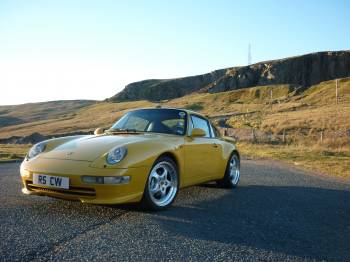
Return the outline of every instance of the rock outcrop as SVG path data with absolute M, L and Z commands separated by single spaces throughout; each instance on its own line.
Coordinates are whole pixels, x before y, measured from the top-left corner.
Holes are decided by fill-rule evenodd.
M 299 86 L 305 88 L 324 81 L 350 76 L 350 51 L 336 51 L 332 52 L 321 52 L 271 61 L 257 63 L 249 66 L 235 67 L 225 69 L 217 70 L 207 74 L 167 80 L 146 80 L 129 84 L 118 94 L 108 99 L 108 101 L 116 101 L 147 100 L 156 101 L 180 97 L 196 91 L 213 93 L 265 85 L 289 84 Z
M 198 90 L 212 83 L 216 80 L 224 76 L 227 70 L 222 68 L 221 70 L 217 70 L 207 74 L 173 79 L 169 79 L 157 80 L 159 79 L 144 80 L 139 82 L 135 82 L 127 85 L 124 90 L 111 98 L 107 99 L 109 101 L 126 101 L 147 99 L 148 100 L 155 101 L 174 98 L 183 96 L 187 94 Z

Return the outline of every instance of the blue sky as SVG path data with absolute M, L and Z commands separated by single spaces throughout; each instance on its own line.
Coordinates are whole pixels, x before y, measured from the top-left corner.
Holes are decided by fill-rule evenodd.
M 248 45 L 251 44 L 253 62 L 293 56 L 317 51 L 350 49 L 350 1 L 227 1 L 223 0 L 211 1 L 151 1 L 63 1 L 6 1 L 0 0 L 0 105 L 63 99 L 102 99 L 112 96 L 130 82 L 153 78 L 170 78 L 205 73 L 216 69 L 247 64 Z

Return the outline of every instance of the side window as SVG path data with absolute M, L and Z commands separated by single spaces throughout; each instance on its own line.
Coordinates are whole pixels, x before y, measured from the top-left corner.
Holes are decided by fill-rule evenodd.
M 192 115 L 191 117 L 193 128 L 200 128 L 204 130 L 206 134 L 205 137 L 209 137 L 208 138 L 212 135 L 210 135 L 210 131 L 208 121 L 202 118 Z M 192 130 L 192 128 L 189 129 Z M 191 127 L 191 124 L 190 125 Z
M 185 120 L 183 119 L 168 119 L 163 121 L 162 120 L 162 124 L 167 127 L 171 130 L 173 134 L 182 135 L 184 134 L 185 130 Z

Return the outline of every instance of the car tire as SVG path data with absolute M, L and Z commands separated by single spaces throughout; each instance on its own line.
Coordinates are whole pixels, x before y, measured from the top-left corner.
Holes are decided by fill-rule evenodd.
M 217 184 L 222 187 L 227 188 L 234 188 L 238 185 L 240 177 L 240 159 L 237 153 L 233 152 L 230 157 L 228 161 L 223 179 L 217 181 Z
M 156 160 L 148 176 L 142 200 L 141 205 L 144 209 L 152 211 L 157 211 L 165 209 L 171 205 L 175 199 L 177 195 L 179 188 L 179 175 L 178 168 L 175 162 L 171 158 L 164 156 Z

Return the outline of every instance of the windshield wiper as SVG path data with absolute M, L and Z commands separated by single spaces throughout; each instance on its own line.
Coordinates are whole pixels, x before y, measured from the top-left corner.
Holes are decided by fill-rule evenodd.
M 117 128 L 115 129 L 110 129 L 105 132 L 116 133 L 137 133 L 142 132 L 135 129 Z

